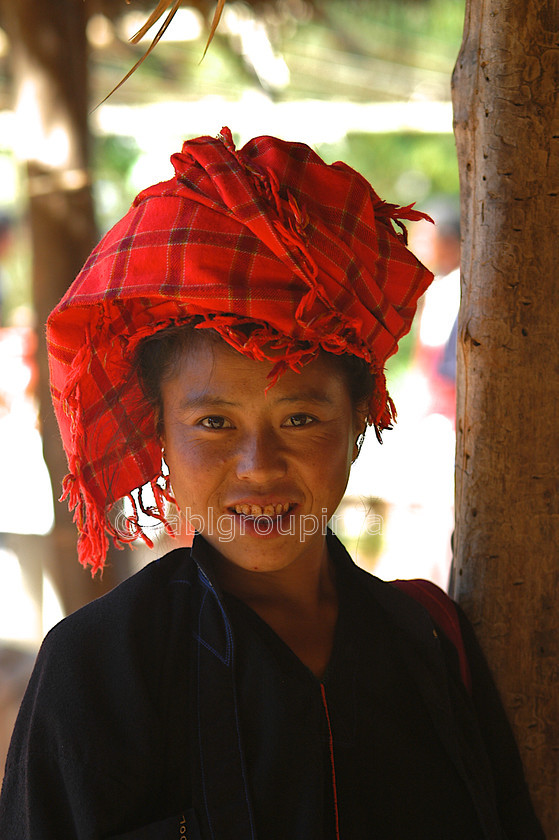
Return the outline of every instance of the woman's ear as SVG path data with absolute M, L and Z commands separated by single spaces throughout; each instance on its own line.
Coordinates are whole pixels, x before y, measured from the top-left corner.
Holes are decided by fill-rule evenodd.
M 353 452 L 352 463 L 354 463 L 360 453 L 364 441 L 368 423 L 368 416 L 361 411 L 358 411 L 356 415 L 354 427 L 356 436 Z
M 166 444 L 165 433 L 162 417 L 160 411 L 156 412 L 157 431 L 159 443 L 161 450 L 162 459 L 166 464 L 165 448 Z
M 163 407 L 161 404 L 161 397 L 159 401 L 154 407 L 154 420 L 156 432 L 162 451 L 165 447 L 165 432 L 163 412 Z

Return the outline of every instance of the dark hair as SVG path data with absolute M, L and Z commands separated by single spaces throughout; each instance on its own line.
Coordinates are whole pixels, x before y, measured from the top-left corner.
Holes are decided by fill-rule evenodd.
M 142 340 L 139 344 L 136 353 L 134 366 L 145 398 L 150 408 L 154 411 L 157 431 L 161 435 L 163 419 L 162 414 L 161 385 L 176 373 L 182 354 L 197 341 L 221 341 L 221 337 L 217 331 L 210 329 L 197 330 L 194 325 L 199 321 L 192 321 L 187 324 L 167 327 Z M 367 415 L 367 407 L 374 390 L 374 379 L 365 360 L 351 354 L 335 354 L 327 353 L 345 379 L 349 390 L 350 399 L 355 410 Z

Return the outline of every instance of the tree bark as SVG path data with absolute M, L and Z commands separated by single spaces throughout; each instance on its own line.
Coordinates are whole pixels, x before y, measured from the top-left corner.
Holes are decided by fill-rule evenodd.
M 39 332 L 39 400 L 45 458 L 56 494 L 68 469 L 50 399 L 44 329 L 47 316 L 69 286 L 97 240 L 88 165 L 89 159 L 87 45 L 85 34 L 86 14 L 82 0 L 16 0 L 4 0 L 3 11 L 12 48 L 12 62 L 16 103 L 20 132 L 19 155 L 27 169 L 29 215 L 33 256 L 33 294 Z M 116 579 L 112 569 L 108 568 L 102 580 L 94 581 L 77 563 L 76 530 L 65 504 L 55 504 L 55 529 L 45 563 L 67 613 L 109 589 Z
M 463 235 L 461 312 L 459 317 L 455 561 L 455 594 L 473 621 L 495 676 L 521 751 L 533 799 L 549 840 L 559 839 L 559 560 L 559 300 L 557 270 L 559 263 L 559 37 L 559 16 L 555 0 L 467 0 L 464 38 L 453 80 L 456 137 L 460 169 Z

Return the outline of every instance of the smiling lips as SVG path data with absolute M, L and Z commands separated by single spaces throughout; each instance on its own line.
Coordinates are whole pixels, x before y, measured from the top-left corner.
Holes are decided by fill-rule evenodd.
M 243 503 L 234 506 L 235 512 L 244 516 L 259 517 L 263 516 L 270 517 L 279 516 L 289 511 L 291 507 L 291 503 L 288 502 L 284 504 L 269 504 L 263 505 Z

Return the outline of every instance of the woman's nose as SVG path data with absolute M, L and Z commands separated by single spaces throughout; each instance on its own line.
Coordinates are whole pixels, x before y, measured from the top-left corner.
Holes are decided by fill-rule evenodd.
M 279 437 L 271 430 L 259 430 L 245 435 L 240 443 L 237 461 L 237 474 L 240 479 L 250 480 L 262 484 L 283 477 L 286 471 L 285 455 Z

